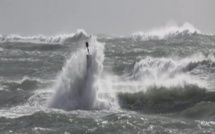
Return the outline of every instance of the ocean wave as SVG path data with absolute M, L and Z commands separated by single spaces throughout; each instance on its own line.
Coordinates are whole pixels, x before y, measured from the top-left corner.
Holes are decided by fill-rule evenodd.
M 215 92 L 210 92 L 203 88 L 193 85 L 187 85 L 184 87 L 173 87 L 169 88 L 161 87 L 152 87 L 148 89 L 148 90 L 144 92 L 132 93 L 119 93 L 118 95 L 119 103 L 122 108 L 133 110 L 140 110 L 144 112 L 151 113 L 167 113 L 181 111 L 191 107 L 198 103 L 203 102 L 215 102 Z
M 119 87 L 118 94 L 119 104 L 122 108 L 132 110 L 142 111 L 146 113 L 169 113 L 181 111 L 180 116 L 184 117 L 190 114 L 191 118 L 197 118 L 195 114 L 198 114 L 204 118 L 203 114 L 205 109 L 209 108 L 209 106 L 205 107 L 199 105 L 203 102 L 206 103 L 211 102 L 215 103 L 215 92 L 211 90 L 209 91 L 210 88 L 208 87 L 207 82 L 200 78 L 201 74 L 196 75 L 196 73 L 205 73 L 201 71 L 203 67 L 205 71 L 206 70 L 213 70 L 215 66 L 215 58 L 213 53 L 206 54 L 200 53 L 195 54 L 181 59 L 167 58 L 159 58 L 147 57 L 141 60 L 135 64 L 132 72 L 129 76 L 125 76 L 126 80 L 122 83 L 127 83 L 123 86 Z M 200 112 L 194 113 L 196 108 Z M 130 88 L 127 91 L 126 88 Z M 213 109 L 209 111 L 213 112 Z
M 147 58 L 141 60 L 134 65 L 132 72 L 128 76 L 130 80 L 140 81 L 143 84 L 145 84 L 145 87 L 152 86 L 152 85 L 169 87 L 174 86 L 183 86 L 187 84 L 195 84 L 201 87 L 206 87 L 207 84 L 199 78 L 192 76 L 192 71 L 197 71 L 202 68 L 213 69 L 215 66 L 215 59 L 214 54 L 210 54 L 206 55 L 199 53 L 188 57 L 186 57 L 182 59 L 162 58 L 158 58 L 146 57 Z
M 58 44 L 60 43 L 55 44 L 45 43 L 39 42 L 41 43 L 29 42 L 5 42 L 1 45 L 5 50 L 10 49 L 14 49 L 26 51 L 47 51 L 58 50 L 63 49 L 68 47 L 69 46 Z
M 88 38 L 89 37 L 85 31 L 80 29 L 79 31 L 78 29 L 76 33 L 66 34 L 61 34 L 54 36 L 46 36 L 42 35 L 34 36 L 24 36 L 12 34 L 4 36 L 2 35 L 0 35 L 0 42 L 20 42 L 24 43 L 22 42 L 31 43 L 68 43 L 72 42 L 77 41 Z
M 182 70 L 186 72 L 187 71 L 191 71 L 196 68 L 200 66 L 205 66 L 207 68 L 214 68 L 215 66 L 215 62 L 210 60 L 203 60 L 201 61 L 191 62 Z
M 23 104 L 27 102 L 28 102 L 29 105 L 31 105 L 35 104 L 34 100 L 36 100 L 36 98 L 33 98 L 32 95 L 34 94 L 35 90 L 41 89 L 45 89 L 46 86 L 51 83 L 51 82 L 47 80 L 43 80 L 35 78 L 23 77 L 21 80 L 17 81 L 2 81 L 0 86 L 4 88 L 1 90 L 0 91 L 0 106 L 3 107 L 15 106 L 19 104 Z M 38 101 L 44 102 L 44 97 L 40 97 L 41 99 L 39 100 L 38 98 Z M 40 96 L 42 95 L 38 94 L 34 96 Z M 44 94 L 45 93 L 41 94 L 44 96 L 48 93 Z
M 34 78 L 24 77 L 20 80 L 18 81 L 7 81 L 2 83 L 1 85 L 5 87 L 6 89 L 14 91 L 15 90 L 31 91 L 32 90 L 40 88 L 38 87 L 43 87 L 41 86 L 49 83 L 49 81 L 42 80 Z
M 1 90 L 0 93 L 0 106 L 1 108 L 6 107 L 16 106 L 16 105 L 20 104 L 24 104 L 32 94 L 31 92 L 25 92 L 21 90 L 16 90 L 12 92 L 4 90 Z
M 175 25 L 171 26 L 167 26 L 163 28 L 158 28 L 148 32 L 137 32 L 132 35 L 132 38 L 135 40 L 149 40 L 164 39 L 179 38 L 191 35 L 200 34 L 201 34 L 200 30 L 199 30 L 196 28 L 191 24 L 187 22 L 180 26 Z
M 205 120 L 213 120 L 214 122 L 215 118 L 215 104 L 214 100 L 212 101 L 206 101 L 208 102 L 203 101 L 194 105 L 194 106 L 188 108 L 176 114 L 174 114 L 175 117 L 179 116 L 180 117 L 184 117 L 188 119 Z

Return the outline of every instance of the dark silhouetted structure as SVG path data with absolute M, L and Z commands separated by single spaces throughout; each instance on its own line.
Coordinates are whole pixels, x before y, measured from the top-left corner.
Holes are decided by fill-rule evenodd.
M 86 44 L 86 45 L 88 53 L 89 55 L 89 45 L 87 41 Z

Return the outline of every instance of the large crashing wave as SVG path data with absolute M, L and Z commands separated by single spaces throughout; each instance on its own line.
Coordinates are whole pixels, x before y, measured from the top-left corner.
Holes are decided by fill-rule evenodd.
M 186 84 L 197 85 L 200 87 L 203 87 L 208 88 L 206 82 L 192 74 L 198 73 L 200 69 L 205 67 L 209 69 L 213 69 L 215 66 L 215 59 L 213 54 L 205 55 L 200 53 L 182 59 L 166 58 L 159 58 L 145 57 L 147 58 L 141 60 L 135 64 L 133 69 L 131 73 L 128 73 L 125 78 L 130 82 L 126 82 L 125 87 L 129 85 L 135 85 L 135 91 L 144 91 L 148 89 L 146 88 L 153 86 L 170 88 L 168 87 L 182 87 L 188 85 Z
M 168 23 L 166 26 L 162 27 L 155 28 L 149 31 L 144 32 L 142 31 L 136 32 L 131 35 L 127 36 L 121 35 L 122 36 L 112 35 L 108 35 L 102 34 L 98 35 L 99 40 L 100 39 L 109 40 L 115 40 L 115 41 L 119 39 L 122 40 L 129 41 L 127 42 L 134 41 L 140 41 L 157 40 L 161 40 L 178 39 L 182 39 L 186 37 L 188 37 L 194 35 L 212 36 L 214 35 L 207 34 L 203 34 L 200 30 L 196 28 L 191 24 L 187 22 L 186 22 L 181 26 L 179 26 L 175 24 L 169 25 Z
M 206 70 L 213 69 L 215 68 L 215 59 L 213 54 L 204 55 L 200 53 L 178 60 L 170 58 L 156 58 L 148 57 L 140 61 L 135 64 L 132 73 L 128 77 L 126 81 L 122 82 L 122 84 L 118 86 L 119 92 L 118 96 L 120 105 L 123 108 L 134 110 L 140 110 L 146 112 L 155 112 L 159 113 L 168 112 L 173 112 L 183 110 L 191 107 L 201 102 L 215 102 L 215 93 L 208 90 L 209 88 L 206 81 L 205 81 L 194 74 L 202 75 L 198 73 L 206 74 L 202 72 L 202 68 L 206 68 Z M 126 88 L 130 88 L 127 91 Z
M 138 32 L 133 34 L 132 37 L 133 39 L 137 40 L 141 40 L 158 39 L 164 39 L 179 38 L 184 37 L 190 35 L 196 34 L 200 34 L 201 32 L 191 24 L 186 22 L 187 23 L 185 23 L 181 26 L 174 25 L 170 26 L 168 26 L 161 28 L 157 28 L 153 30 L 152 30 L 149 32 Z
M 83 48 L 72 55 L 65 65 L 56 83 L 53 87 L 56 91 L 54 95 L 50 100 L 48 106 L 54 108 L 62 109 L 66 110 L 81 109 L 108 109 L 114 107 L 116 103 L 116 99 L 114 98 L 115 94 L 110 94 L 106 91 L 109 89 L 103 89 L 102 85 L 100 78 L 103 68 L 104 52 L 103 54 L 104 49 L 104 45 L 97 42 L 95 38 L 91 38 L 89 43 L 90 45 L 89 50 L 90 48 L 91 67 L 87 68 L 86 52 Z
M 58 44 L 64 43 L 68 43 L 77 41 L 86 39 L 88 37 L 87 33 L 83 30 L 77 30 L 77 32 L 76 33 L 66 34 L 61 34 L 54 36 L 46 36 L 42 35 L 34 36 L 22 36 L 13 34 L 4 36 L 2 35 L 0 35 L 0 42 L 22 42 L 27 43 L 25 42 L 34 43 L 60 43 Z

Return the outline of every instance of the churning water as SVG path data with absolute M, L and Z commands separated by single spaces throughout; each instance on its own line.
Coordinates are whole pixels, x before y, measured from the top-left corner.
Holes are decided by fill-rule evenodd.
M 215 133 L 215 93 L 214 89 L 215 73 L 215 36 L 203 34 L 188 23 L 180 27 L 172 27 L 146 33 L 139 32 L 127 37 L 121 36 L 111 36 L 107 35 L 89 36 L 81 29 L 76 34 L 64 35 L 49 37 L 44 36 L 24 37 L 17 35 L 0 36 L 0 132 L 5 133 L 117 133 Z M 87 59 L 87 51 L 85 47 L 86 40 L 90 45 L 90 55 Z

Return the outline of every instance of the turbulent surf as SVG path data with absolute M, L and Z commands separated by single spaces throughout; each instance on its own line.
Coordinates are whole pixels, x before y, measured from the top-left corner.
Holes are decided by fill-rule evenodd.
M 180 27 L 167 27 L 153 30 L 149 32 L 139 32 L 126 36 L 98 35 L 90 36 L 83 30 L 79 30 L 74 34 L 50 36 L 38 35 L 39 36 L 0 35 L 0 133 L 117 133 L 213 133 L 215 129 L 215 90 L 214 86 L 215 76 L 215 36 L 204 34 L 190 24 L 186 23 Z M 89 44 L 90 57 L 86 58 L 88 54 L 85 44 L 87 40 Z M 90 65 L 87 63 L 90 59 Z

